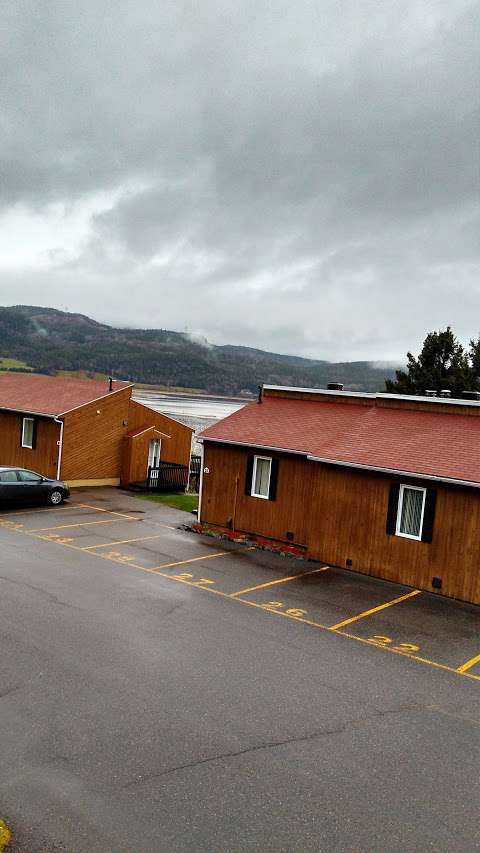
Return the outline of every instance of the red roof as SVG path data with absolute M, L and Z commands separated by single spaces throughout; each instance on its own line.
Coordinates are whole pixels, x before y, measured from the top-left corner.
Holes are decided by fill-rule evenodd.
M 109 392 L 109 380 L 87 380 L 64 377 L 55 377 L 13 372 L 0 374 L 0 409 L 5 409 L 24 412 L 32 414 L 42 414 L 56 417 L 106 396 L 110 393 L 132 386 L 127 382 L 113 382 L 113 392 Z
M 480 415 L 453 414 L 436 411 L 420 411 L 412 409 L 377 406 L 374 396 L 368 405 L 349 403 L 264 396 L 262 404 L 251 403 L 207 429 L 201 435 L 206 439 L 300 452 L 330 462 L 340 462 L 437 477 L 480 483 Z

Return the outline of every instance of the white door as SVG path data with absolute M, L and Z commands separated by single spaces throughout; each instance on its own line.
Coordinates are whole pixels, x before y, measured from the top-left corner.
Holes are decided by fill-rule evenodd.
M 148 467 L 157 467 L 160 460 L 161 446 L 161 439 L 152 439 L 149 446 Z

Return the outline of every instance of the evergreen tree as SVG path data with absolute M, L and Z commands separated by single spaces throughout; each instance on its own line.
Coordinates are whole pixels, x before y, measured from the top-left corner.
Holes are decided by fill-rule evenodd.
M 407 371 L 396 370 L 396 380 L 386 380 L 386 390 L 391 393 L 410 394 L 424 394 L 426 390 L 434 390 L 438 393 L 442 390 L 450 390 L 452 397 L 460 397 L 463 390 L 473 390 L 477 388 L 477 378 L 480 374 L 480 342 L 470 341 L 470 352 L 466 353 L 449 325 L 445 330 L 428 333 L 418 358 L 407 352 Z
M 471 386 L 472 390 L 480 390 L 480 335 L 478 340 L 470 340 L 469 358 L 471 374 Z

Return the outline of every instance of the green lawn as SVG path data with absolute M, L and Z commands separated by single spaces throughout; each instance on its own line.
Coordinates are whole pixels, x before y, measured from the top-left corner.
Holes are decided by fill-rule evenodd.
M 0 370 L 8 370 L 12 368 L 22 368 L 32 370 L 26 362 L 17 360 L 17 359 L 5 357 L 0 357 Z
M 151 494 L 139 495 L 142 499 L 157 503 L 163 504 L 187 512 L 191 512 L 197 509 L 198 505 L 198 496 L 189 494 L 177 493 L 179 494 Z

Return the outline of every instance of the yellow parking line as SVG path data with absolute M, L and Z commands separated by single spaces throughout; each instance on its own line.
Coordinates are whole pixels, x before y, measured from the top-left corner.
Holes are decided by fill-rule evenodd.
M 283 583 L 302 578 L 306 576 L 325 571 L 330 567 L 326 566 L 292 576 L 280 578 L 266 583 L 243 589 L 239 591 L 230 594 L 230 597 L 234 597 L 257 590 L 266 588 L 274 585 Z
M 174 567 L 208 559 L 227 555 L 227 554 L 231 552 L 226 551 L 200 556 L 185 560 L 160 565 L 149 570 L 155 572 L 167 568 Z
M 395 599 L 370 609 L 350 618 L 344 620 L 330 627 L 330 630 L 336 630 L 366 617 L 382 610 L 390 607 L 410 598 L 421 594 L 421 590 L 415 590 L 411 592 Z
M 66 524 L 56 526 L 41 528 L 37 528 L 25 530 L 26 533 L 42 532 L 46 531 L 77 527 L 84 526 L 101 524 L 114 523 L 117 519 L 104 519 L 100 520 L 83 522 L 78 523 Z M 140 519 L 134 518 L 137 522 Z
M 164 573 L 160 571 L 161 567 L 150 569 L 131 562 L 125 563 L 118 559 L 113 561 L 127 568 L 141 571 L 145 573 L 154 573 L 168 580 L 188 585 L 223 598 L 227 598 L 241 604 L 256 608 L 272 616 L 280 616 L 321 630 L 332 631 L 329 627 L 301 617 L 294 616 L 286 612 L 269 610 L 261 604 L 242 598 L 234 598 L 229 594 L 213 588 L 199 585 L 193 581 Z M 349 634 L 343 631 L 335 631 L 337 637 L 343 637 L 369 646 L 369 648 L 374 648 L 405 657 L 409 659 L 449 673 L 455 674 L 480 683 L 480 675 L 473 675 L 467 671 L 463 672 L 450 666 L 395 648 L 382 645 L 372 645 L 369 639 Z M 59 543 L 64 547 L 81 552 L 82 548 L 64 541 Z M 200 559 L 207 559 L 211 556 L 222 556 L 230 552 L 222 552 L 218 554 L 208 555 L 188 561 L 181 561 L 185 563 Z M 108 557 L 101 553 L 92 552 L 92 556 L 112 562 Z M 39 536 L 38 538 L 51 542 L 48 537 Z M 17 530 L 14 532 L 26 534 L 26 530 Z M 162 568 L 168 567 L 175 564 L 168 564 Z
M 63 504 L 56 507 L 40 507 L 28 509 L 20 510 L 14 510 L 7 512 L 0 512 L 0 519 L 11 515 L 28 514 L 33 514 L 31 513 L 40 514 L 50 512 L 57 512 L 59 511 L 76 509 L 82 506 L 84 506 L 80 504 Z
M 12 836 L 11 832 L 9 828 L 5 822 L 0 818 L 0 851 L 3 851 L 6 846 L 8 846 L 11 840 Z
M 301 617 L 292 616 L 286 612 L 268 610 L 261 604 L 242 598 L 234 598 L 229 594 L 213 588 L 196 585 L 191 580 L 170 575 L 159 571 L 160 567 L 153 569 L 147 568 L 131 562 L 124 563 L 120 560 L 112 560 L 127 568 L 138 570 L 147 573 L 154 573 L 169 580 L 202 589 L 208 593 L 259 609 L 274 616 L 280 616 L 322 630 L 329 631 L 333 630 L 320 623 Z M 372 646 L 369 640 L 343 631 L 336 631 L 336 636 L 346 638 L 384 651 L 402 656 L 437 669 L 460 675 L 471 680 L 480 682 L 480 675 L 474 675 L 467 672 L 460 673 L 458 669 L 431 660 L 417 655 L 408 653 L 401 650 L 381 645 Z M 69 543 L 61 543 L 63 547 L 71 548 L 78 551 L 83 549 Z M 95 552 L 91 555 L 101 559 L 108 559 L 105 555 Z M 230 552 L 224 552 L 208 556 L 221 556 Z M 194 560 L 209 558 L 207 556 L 184 562 L 190 562 Z M 25 531 L 16 531 L 23 534 Z M 162 568 L 170 567 L 167 565 Z
M 86 551 L 92 550 L 105 547 L 114 546 L 144 541 L 159 538 L 160 538 L 165 534 L 158 534 L 156 535 L 136 538 L 124 540 L 117 541 L 113 541 L 96 545 L 88 546 L 81 548 L 81 550 Z
M 476 656 L 475 656 L 459 667 L 457 669 L 458 672 L 463 673 L 465 672 L 475 665 L 475 664 L 480 663 L 480 654 Z
M 91 509 L 101 512 L 106 513 L 124 518 L 135 520 L 139 520 L 137 516 L 126 514 L 121 512 L 108 510 L 104 508 L 86 504 L 81 504 L 80 506 Z

